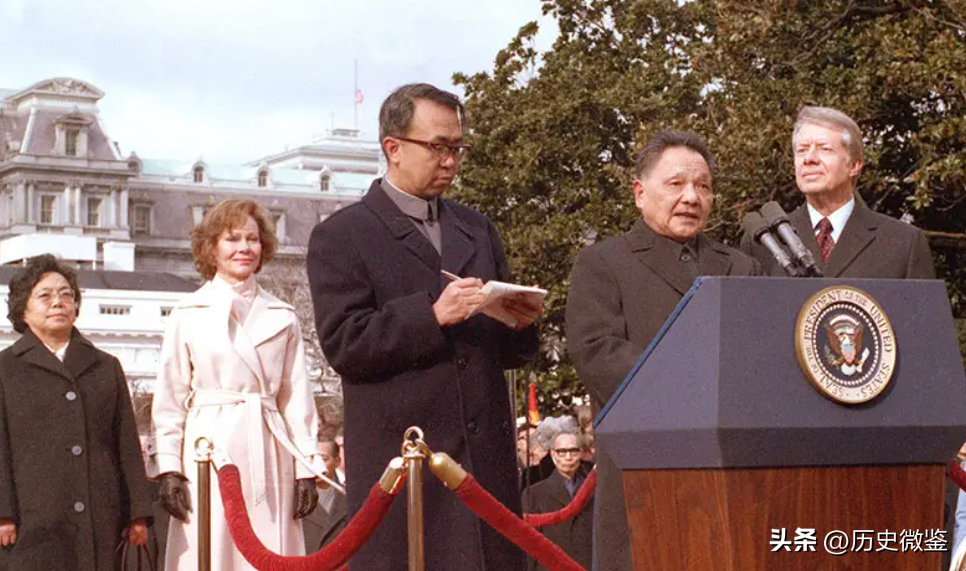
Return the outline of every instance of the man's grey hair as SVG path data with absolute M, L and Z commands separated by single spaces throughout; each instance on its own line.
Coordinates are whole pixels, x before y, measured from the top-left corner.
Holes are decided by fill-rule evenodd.
M 556 437 L 560 433 L 570 433 L 579 434 L 579 426 L 576 419 L 571 416 L 563 416 L 559 417 L 547 417 L 541 421 L 534 431 L 534 437 L 543 448 L 550 450 Z
M 839 130 L 842 134 L 842 138 L 850 157 L 854 161 L 864 161 L 864 155 L 863 142 L 861 130 L 855 121 L 845 114 L 835 109 L 815 106 L 806 106 L 799 112 L 794 126 L 792 142 L 794 148 L 796 138 L 801 128 L 806 124 L 811 124 Z
M 450 108 L 456 113 L 461 129 L 465 132 L 466 128 L 465 119 L 465 109 L 458 96 L 427 83 L 414 83 L 401 86 L 394 90 L 381 105 L 379 116 L 379 136 L 380 142 L 387 137 L 407 137 L 414 116 L 416 101 L 421 100 L 429 101 Z
M 576 430 L 572 430 L 566 429 L 567 430 L 562 430 L 556 433 L 551 440 L 551 448 L 556 448 L 556 441 L 560 436 L 567 435 L 573 435 L 577 442 L 577 446 L 583 450 L 583 446 L 581 444 L 581 439 L 580 435 Z

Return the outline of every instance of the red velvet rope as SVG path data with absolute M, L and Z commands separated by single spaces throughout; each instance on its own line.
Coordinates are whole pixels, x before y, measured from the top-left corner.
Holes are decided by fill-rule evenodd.
M 342 570 L 343 566 L 371 536 L 381 523 L 396 496 L 383 492 L 378 483 L 373 486 L 365 503 L 335 540 L 320 551 L 306 556 L 282 556 L 268 550 L 254 533 L 244 500 L 238 468 L 233 465 L 226 465 L 217 471 L 223 506 L 230 533 L 237 548 L 251 565 L 260 571 L 327 571 Z
M 535 527 L 541 527 L 558 524 L 572 519 L 583 510 L 595 490 L 597 473 L 596 469 L 592 470 L 570 503 L 563 508 L 555 512 L 539 514 L 524 514 L 524 520 L 531 525 Z
M 954 460 L 949 462 L 949 474 L 952 481 L 962 490 L 966 491 L 966 473 L 958 461 Z
M 501 504 L 488 492 L 480 486 L 473 476 L 468 474 L 466 480 L 454 493 L 479 517 L 534 558 L 550 571 L 586 571 L 560 548 Z

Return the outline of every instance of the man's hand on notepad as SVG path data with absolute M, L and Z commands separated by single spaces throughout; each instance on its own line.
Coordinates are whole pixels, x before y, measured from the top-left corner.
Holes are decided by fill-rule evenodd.
M 542 312 L 542 303 L 534 298 L 523 294 L 518 294 L 517 297 L 507 297 L 502 300 L 502 306 L 517 322 L 511 328 L 517 331 L 521 330 L 529 326 L 537 320 Z
M 481 290 L 483 283 L 479 278 L 458 278 L 447 285 L 433 306 L 433 310 L 437 321 L 441 327 L 454 325 L 468 319 L 484 300 Z
M 520 330 L 527 327 L 536 321 L 542 313 L 542 302 L 548 291 L 540 288 L 516 285 L 492 280 L 483 285 L 478 278 L 462 278 L 443 269 L 441 274 L 451 281 L 442 294 L 457 284 L 464 283 L 466 291 L 462 294 L 467 302 L 463 307 L 472 307 L 469 314 L 455 322 L 457 323 L 477 313 L 482 313 L 503 323 L 514 330 Z M 440 313 L 434 304 L 434 311 L 441 326 L 454 323 L 444 323 L 440 318 Z M 436 304 L 444 299 L 442 295 Z M 466 282 L 473 279 L 472 283 Z

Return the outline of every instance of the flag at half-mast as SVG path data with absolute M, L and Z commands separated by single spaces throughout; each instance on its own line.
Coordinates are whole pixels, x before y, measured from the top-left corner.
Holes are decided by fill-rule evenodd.
M 363 93 L 361 89 L 357 88 L 355 94 L 355 103 L 358 104 L 362 104 L 364 100 L 364 98 Z

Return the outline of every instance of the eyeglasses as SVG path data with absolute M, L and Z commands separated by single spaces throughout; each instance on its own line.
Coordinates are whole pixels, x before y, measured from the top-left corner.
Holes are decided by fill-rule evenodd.
M 562 448 L 560 449 L 554 449 L 554 452 L 558 455 L 562 456 L 571 455 L 577 455 L 581 452 L 580 448 Z
M 395 139 L 411 143 L 417 144 L 429 150 L 435 154 L 438 159 L 442 160 L 446 158 L 451 157 L 458 161 L 463 159 L 470 150 L 470 146 L 465 144 L 451 144 L 418 140 L 402 137 L 394 137 Z
M 41 290 L 34 293 L 31 297 L 34 301 L 48 307 L 57 301 L 66 305 L 75 303 L 75 296 L 73 290 L 68 289 L 64 289 L 56 292 L 49 290 Z

